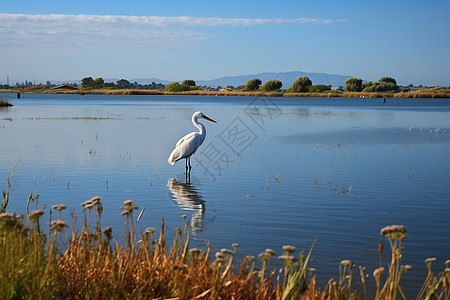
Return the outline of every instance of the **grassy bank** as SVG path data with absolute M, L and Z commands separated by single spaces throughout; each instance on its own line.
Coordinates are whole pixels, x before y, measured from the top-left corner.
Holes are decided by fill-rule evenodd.
M 42 93 L 75 94 L 85 95 L 92 94 L 117 95 L 194 95 L 217 96 L 239 96 L 262 97 L 341 97 L 364 98 L 450 98 L 450 90 L 445 89 L 444 91 L 430 89 L 430 91 L 410 92 L 389 93 L 369 92 L 350 92 L 328 91 L 320 93 L 299 93 L 277 92 L 249 91 L 216 91 L 196 90 L 180 92 L 171 92 L 159 89 L 157 90 L 131 89 L 116 89 L 80 90 L 51 90 L 47 88 L 29 90 L 28 92 Z M 15 90 L 0 90 L 0 92 L 9 92 L 16 93 L 28 91 Z
M 406 227 L 396 225 L 384 227 L 380 233 L 390 242 L 391 260 L 387 262 L 381 261 L 383 246 L 379 245 L 380 267 L 373 271 L 360 266 L 356 268 L 355 264 L 349 260 L 342 260 L 339 266 L 339 278 L 331 278 L 324 287 L 317 286 L 314 269 L 309 268 L 310 257 L 314 244 L 306 251 L 297 252 L 295 247 L 286 244 L 278 251 L 267 249 L 256 258 L 248 255 L 238 266 L 236 260 L 238 245 L 234 243 L 230 249 L 223 249 L 212 256 L 210 244 L 206 249 L 190 248 L 190 224 L 186 217 L 184 228 L 176 228 L 171 247 L 167 245 L 166 227 L 163 220 L 157 237 L 155 228 L 148 228 L 140 232 L 135 231 L 145 210 L 139 210 L 131 200 L 125 201 L 121 207 L 126 229 L 125 241 L 121 244 L 113 239 L 112 228 L 101 228 L 102 206 L 101 197 L 95 197 L 83 203 L 83 227 L 79 233 L 75 228 L 76 217 L 73 212 L 71 231 L 61 216 L 61 210 L 66 209 L 66 205 L 55 205 L 46 213 L 42 210 L 36 210 L 21 216 L 5 212 L 8 193 L 4 193 L 4 199 L 0 216 L 0 295 L 6 299 L 29 298 L 108 299 L 279 299 L 385 299 L 408 298 L 413 295 L 405 295 L 401 287 L 402 277 L 412 266 L 401 265 L 403 247 L 402 242 L 406 235 Z M 435 258 L 426 259 L 428 274 L 424 274 L 424 284 L 416 299 L 450 299 L 450 261 L 446 262 L 446 269 L 438 273 L 433 273 L 432 264 Z M 44 232 L 41 228 L 41 224 L 48 221 L 50 231 Z M 276 261 L 276 267 L 269 268 L 269 261 Z

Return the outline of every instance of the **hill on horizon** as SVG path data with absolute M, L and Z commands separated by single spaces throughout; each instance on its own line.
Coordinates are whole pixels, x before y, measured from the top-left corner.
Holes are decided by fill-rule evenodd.
M 292 86 L 293 82 L 300 76 L 307 76 L 311 80 L 313 85 L 323 84 L 335 87 L 341 86 L 345 86 L 345 80 L 351 77 L 350 75 L 343 75 L 323 73 L 314 73 L 299 71 L 292 71 L 290 72 L 264 72 L 255 74 L 251 74 L 231 76 L 227 76 L 209 80 L 200 80 L 192 78 L 185 78 L 177 81 L 180 83 L 185 79 L 193 79 L 196 83 L 197 86 L 201 86 L 218 87 L 218 86 L 225 87 L 230 85 L 236 87 L 246 84 L 249 79 L 258 78 L 262 81 L 262 84 L 269 80 L 275 79 L 280 80 L 283 84 L 282 88 L 286 89 Z M 130 79 L 124 78 L 132 83 L 136 82 L 140 84 L 151 84 L 152 82 L 166 84 L 173 82 L 172 81 L 156 78 L 134 78 Z M 81 83 L 81 78 L 80 80 L 64 81 L 54 80 L 50 83 L 59 84 L 66 82 L 74 82 L 78 84 Z M 104 82 L 117 82 L 121 78 L 104 78 Z
M 249 79 L 258 78 L 262 81 L 262 84 L 269 80 L 275 79 L 280 80 L 283 84 L 282 88 L 286 89 L 292 86 L 293 82 L 300 76 L 307 76 L 311 80 L 313 85 L 323 84 L 326 85 L 331 85 L 335 87 L 341 86 L 345 86 L 345 80 L 353 76 L 322 73 L 313 73 L 298 71 L 293 71 L 289 72 L 265 72 L 261 73 L 244 75 L 230 76 L 209 80 L 195 80 L 198 86 L 208 86 L 215 87 L 220 86 L 224 87 L 231 85 L 235 87 L 246 84 Z

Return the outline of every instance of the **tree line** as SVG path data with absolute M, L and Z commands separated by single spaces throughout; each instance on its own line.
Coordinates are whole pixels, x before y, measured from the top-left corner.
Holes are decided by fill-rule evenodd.
M 91 77 L 86 77 L 81 80 L 83 89 L 116 89 L 114 88 L 121 89 L 162 89 L 166 86 L 164 84 L 152 82 L 151 84 L 140 84 L 136 82 L 132 83 L 125 79 L 119 79 L 116 83 L 112 82 L 105 82 L 103 78 L 98 78 L 94 79 Z
M 166 85 L 159 83 L 152 82 L 151 84 L 139 84 L 136 82 L 132 83 L 125 79 L 119 79 L 116 83 L 110 82 L 104 82 L 103 78 L 98 78 L 86 77 L 82 79 L 83 89 L 163 89 L 170 92 L 181 92 L 202 89 L 196 85 L 195 81 L 191 79 L 187 79 L 181 82 L 183 83 L 175 82 Z M 394 78 L 390 77 L 382 77 L 376 82 L 369 81 L 364 83 L 361 78 L 350 77 L 345 82 L 345 88 L 341 86 L 337 88 L 337 91 L 362 92 L 398 92 L 399 88 Z M 311 80 L 306 76 L 300 76 L 293 82 L 292 86 L 285 90 L 285 92 L 300 93 L 319 93 L 331 91 L 331 85 L 313 85 Z M 280 92 L 283 85 L 281 81 L 275 79 L 266 81 L 262 86 L 262 81 L 258 78 L 249 79 L 246 84 L 236 88 L 237 90 L 248 91 Z
M 395 79 L 391 77 L 382 77 L 376 82 L 369 81 L 363 84 L 362 83 L 362 79 L 353 77 L 347 79 L 345 83 L 345 91 L 364 92 L 398 92 L 399 88 L 397 84 Z
M 338 91 L 367 92 L 398 92 L 399 88 L 394 78 L 390 77 L 381 77 L 378 82 L 369 81 L 363 84 L 363 79 L 351 77 L 346 80 L 345 84 L 345 88 L 341 86 L 337 88 Z M 319 93 L 331 90 L 331 85 L 313 85 L 311 80 L 306 76 L 300 76 L 293 82 L 292 86 L 287 89 L 286 92 L 299 93 Z M 254 78 L 249 80 L 241 89 L 245 91 L 277 91 L 281 92 L 282 82 L 278 80 L 270 80 L 266 82 L 261 87 L 262 81 L 258 78 Z

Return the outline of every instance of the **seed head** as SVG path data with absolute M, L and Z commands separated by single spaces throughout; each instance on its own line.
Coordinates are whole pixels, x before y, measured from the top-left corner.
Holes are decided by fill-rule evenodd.
M 253 256 L 246 256 L 249 261 L 251 262 L 255 262 L 258 260 Z
M 426 264 L 430 263 L 435 262 L 437 259 L 434 257 L 430 258 L 427 258 L 425 261 L 425 263 L 428 263 Z
M 274 250 L 268 248 L 268 249 L 265 250 L 266 253 L 272 256 L 275 256 L 276 254 L 274 251 Z
M 101 198 L 100 196 L 95 196 L 91 198 L 90 201 L 95 204 L 99 202 L 100 202 Z
M 44 211 L 42 210 L 34 210 L 34 212 L 33 210 L 29 216 L 29 220 L 31 221 L 35 221 L 39 219 L 44 213 Z
M 0 219 L 7 220 L 9 220 L 15 218 L 15 214 L 14 213 L 4 212 L 5 213 L 0 213 Z
M 221 249 L 220 252 L 222 252 L 224 254 L 233 255 L 234 253 L 233 251 L 225 248 Z
M 384 267 L 380 267 L 380 268 L 375 269 L 373 273 L 373 275 L 376 279 L 379 275 L 380 277 L 381 275 L 384 271 Z
M 380 235 L 386 236 L 387 238 L 394 239 L 402 239 L 406 237 L 407 236 L 406 231 L 407 231 L 405 226 L 403 225 L 391 225 L 385 227 L 380 230 Z
M 12 226 L 17 224 L 17 219 L 18 219 L 14 213 L 4 212 L 6 213 L 0 213 L 0 225 L 5 225 Z
M 62 204 L 55 204 L 57 205 L 53 205 L 52 208 L 56 210 L 60 210 L 59 211 L 63 210 L 67 208 L 67 206 Z
M 124 207 L 129 207 L 134 206 L 134 204 L 133 200 L 125 200 L 122 205 Z
M 285 251 L 289 253 L 291 253 L 295 251 L 296 249 L 296 247 L 294 246 L 289 245 L 285 245 L 281 248 Z
M 216 252 L 215 255 L 216 259 L 224 259 L 224 256 L 222 252 Z
M 50 229 L 53 230 L 60 231 L 64 230 L 67 226 L 65 222 L 66 221 L 60 220 L 55 220 L 50 223 Z
M 403 267 L 402 265 L 403 269 L 407 271 L 407 270 L 411 270 L 412 268 L 412 266 L 410 265 L 404 265 Z
M 345 266 L 349 266 L 353 263 L 349 260 L 343 260 L 339 263 L 342 265 Z
M 151 234 L 155 232 L 156 230 L 156 229 L 152 227 L 149 227 L 145 229 L 145 233 L 147 234 Z
M 124 209 L 128 211 L 129 211 L 130 214 L 134 209 L 138 209 L 137 205 L 136 207 L 133 201 L 131 200 L 127 200 L 125 201 L 124 201 L 121 207 L 120 208 L 120 209 Z
M 103 232 L 106 238 L 109 240 L 112 238 L 112 228 L 110 227 L 106 227 L 108 228 L 103 229 Z
M 295 257 L 292 255 L 280 255 L 278 258 L 278 259 L 288 261 L 295 261 Z
M 196 254 L 200 253 L 201 251 L 202 250 L 197 248 L 193 248 L 189 250 L 190 253 L 195 255 Z

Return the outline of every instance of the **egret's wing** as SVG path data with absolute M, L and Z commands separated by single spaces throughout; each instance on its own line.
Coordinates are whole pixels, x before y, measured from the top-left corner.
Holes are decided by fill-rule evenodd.
M 175 148 L 177 147 L 186 141 L 187 141 L 192 138 L 193 138 L 195 134 L 197 134 L 196 132 L 192 132 L 188 134 L 187 134 L 179 140 L 178 141 L 175 146 Z
M 173 165 L 175 162 L 183 158 L 189 157 L 191 155 L 196 151 L 199 145 L 199 142 L 201 139 L 198 133 L 194 132 L 185 136 L 178 141 L 174 149 L 168 159 L 168 162 Z

